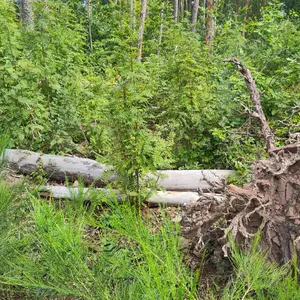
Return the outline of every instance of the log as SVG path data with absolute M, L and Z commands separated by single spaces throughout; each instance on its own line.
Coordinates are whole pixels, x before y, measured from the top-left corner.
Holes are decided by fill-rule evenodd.
M 40 188 L 41 196 L 50 196 L 56 199 L 74 199 L 79 193 L 83 193 L 84 197 L 84 200 L 89 200 L 92 193 L 104 193 L 109 196 L 106 198 L 109 199 L 110 192 L 120 203 L 122 200 L 122 196 L 115 193 L 115 192 L 108 189 L 91 189 L 85 188 L 81 189 L 74 187 L 69 188 L 64 186 L 44 186 Z M 202 197 L 196 192 L 179 192 L 169 191 L 165 192 L 159 191 L 154 195 L 150 196 L 147 202 L 158 205 L 159 204 L 171 206 L 180 206 L 194 202 L 198 201 Z M 219 201 L 222 201 L 221 196 L 219 196 Z
M 29 175 L 33 173 L 42 171 L 46 173 L 50 178 L 59 182 L 64 182 L 67 178 L 72 182 L 81 177 L 85 184 L 91 184 L 96 181 L 97 186 L 105 186 L 107 182 L 101 178 L 108 172 L 112 170 L 112 168 L 90 159 L 75 157 L 68 157 L 38 153 L 26 150 L 9 149 L 5 151 L 5 158 L 10 168 L 22 174 Z M 113 174 L 106 178 L 108 182 L 112 182 L 117 177 Z
M 29 175 L 34 172 L 44 171 L 50 179 L 61 182 L 65 182 L 66 176 L 71 183 L 81 177 L 85 184 L 90 184 L 94 183 L 97 187 L 103 187 L 108 183 L 112 182 L 118 177 L 113 172 L 113 167 L 102 164 L 90 159 L 75 157 L 68 157 L 53 155 L 37 153 L 25 150 L 8 149 L 5 153 L 5 156 L 10 168 L 22 174 Z M 159 177 L 158 184 L 164 189 L 168 191 L 188 191 L 197 192 L 195 191 L 209 192 L 212 186 L 218 186 L 222 187 L 225 178 L 234 173 L 230 170 L 164 170 L 158 171 Z M 148 175 L 152 177 L 154 175 Z
M 115 190 L 112 190 L 104 188 L 92 188 L 94 189 L 86 188 L 69 187 L 63 186 L 56 186 L 46 185 L 48 186 L 43 186 L 39 188 L 39 192 L 42 197 L 52 197 L 55 199 L 69 199 L 71 200 L 80 195 L 83 195 L 84 200 L 88 200 L 90 199 L 92 194 L 95 193 L 103 193 L 109 197 L 109 196 L 114 197 L 116 197 L 117 201 L 121 202 L 122 201 L 122 197 L 121 195 L 117 195 Z
M 234 173 L 234 171 L 228 170 L 166 170 L 162 171 L 158 171 L 159 174 L 166 177 L 159 180 L 159 185 L 166 190 L 171 191 L 198 191 L 207 192 L 211 191 L 212 187 L 217 187 L 218 185 L 221 191 L 224 187 L 223 183 L 225 179 L 230 175 Z

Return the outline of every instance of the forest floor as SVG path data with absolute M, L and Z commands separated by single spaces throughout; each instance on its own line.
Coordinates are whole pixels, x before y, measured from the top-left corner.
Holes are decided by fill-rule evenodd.
M 176 226 L 180 224 L 180 250 L 184 255 L 184 262 L 192 270 L 201 270 L 201 280 L 199 279 L 198 290 L 202 298 L 206 297 L 208 287 L 214 285 L 217 281 L 219 291 L 224 289 L 234 274 L 234 268 L 230 257 L 235 250 L 232 243 L 238 245 L 246 253 L 252 252 L 254 238 L 259 234 L 259 247 L 267 260 L 275 263 L 279 266 L 288 264 L 299 256 L 300 224 L 299 208 L 300 198 L 300 155 L 297 145 L 284 147 L 275 152 L 269 159 L 257 161 L 253 168 L 252 182 L 242 188 L 231 185 L 224 186 L 224 193 L 226 201 L 220 202 L 210 195 L 200 201 L 181 207 L 151 207 L 147 205 L 142 206 L 140 212 L 141 220 L 152 235 L 159 233 L 166 223 L 166 218 Z M 101 236 L 104 231 L 96 226 L 86 225 L 84 232 L 84 238 L 89 244 L 95 253 L 101 253 Z M 6 175 L 5 182 L 12 186 L 25 182 L 27 186 L 26 191 L 34 190 L 41 178 L 25 176 L 9 171 Z M 8 298 L 2 293 L 1 299 L 26 299 L 26 297 L 14 293 Z M 131 248 L 132 244 L 127 237 L 120 237 L 120 242 L 123 246 Z M 106 213 L 105 205 L 95 209 L 94 214 L 100 216 Z M 55 206 L 60 209 L 64 207 L 63 201 L 55 200 Z M 47 184 L 51 186 L 64 185 L 48 180 Z M 54 201 L 45 193 L 44 198 L 45 202 Z M 50 298 L 53 299 L 77 299 L 70 297 Z M 73 186 L 78 186 L 78 182 L 74 182 Z M 82 210 L 84 205 L 83 201 L 80 205 Z

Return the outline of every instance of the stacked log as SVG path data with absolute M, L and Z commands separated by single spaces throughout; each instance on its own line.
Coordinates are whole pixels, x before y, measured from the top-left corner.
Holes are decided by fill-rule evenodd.
M 5 155 L 10 168 L 20 173 L 27 175 L 41 171 L 47 174 L 48 178 L 57 182 L 63 182 L 67 179 L 70 183 L 80 179 L 87 185 L 93 184 L 97 187 L 104 187 L 109 183 L 111 183 L 117 179 L 117 175 L 113 171 L 113 167 L 105 165 L 90 159 L 75 157 L 69 157 L 47 154 L 43 154 L 25 150 L 7 149 Z M 158 184 L 165 192 L 158 191 L 155 196 L 150 197 L 150 202 L 157 203 L 162 203 L 174 205 L 181 205 L 185 203 L 195 202 L 199 199 L 201 193 L 207 193 L 211 192 L 211 186 L 218 186 L 221 191 L 224 186 L 225 178 L 232 174 L 234 171 L 226 170 L 161 170 L 157 172 L 158 176 Z M 62 188 L 55 187 L 52 192 L 53 196 L 65 195 L 68 199 L 68 192 Z M 155 176 L 148 174 L 149 178 Z

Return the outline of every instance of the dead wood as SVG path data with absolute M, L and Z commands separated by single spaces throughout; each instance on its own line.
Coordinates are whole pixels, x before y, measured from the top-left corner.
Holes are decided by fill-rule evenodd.
M 123 198 L 122 195 L 118 194 L 117 191 L 113 191 L 104 188 L 98 189 L 83 188 L 59 186 L 44 186 L 40 188 L 40 192 L 41 196 L 48 197 L 52 197 L 56 199 L 61 199 L 59 198 L 68 199 L 73 199 L 80 196 L 85 200 L 90 200 L 92 194 L 96 193 L 99 194 L 104 194 L 109 197 L 105 198 L 106 202 L 111 194 L 113 200 L 115 196 L 116 199 L 121 202 Z M 164 191 L 159 191 L 152 194 L 147 200 L 148 203 L 154 205 L 181 206 L 188 203 L 195 202 L 199 200 L 200 196 L 197 192 L 178 192 L 170 191 L 162 192 Z M 224 201 L 219 196 L 218 201 Z
M 228 234 L 230 233 L 234 241 L 246 248 L 250 247 L 255 234 L 261 231 L 260 247 L 266 251 L 269 259 L 280 264 L 286 263 L 295 255 L 300 255 L 300 152 L 295 153 L 283 151 L 267 160 L 260 160 L 253 167 L 253 179 L 251 184 L 245 188 L 239 188 L 232 185 L 227 186 L 224 191 L 225 201 L 219 202 L 209 196 L 200 202 L 192 203 L 184 207 L 183 218 L 181 223 L 183 236 L 190 240 L 191 246 L 188 257 L 190 265 L 196 268 L 200 264 L 204 249 L 210 248 L 214 260 L 219 259 L 219 263 L 228 253 Z
M 227 200 L 220 202 L 209 195 L 203 197 L 201 202 L 192 203 L 183 207 L 183 215 L 181 223 L 183 237 L 189 241 L 190 248 L 186 252 L 186 259 L 191 267 L 196 268 L 200 266 L 204 252 L 207 254 L 211 269 L 214 263 L 217 270 L 225 261 L 230 252 L 229 233 L 234 242 L 239 244 L 242 248 L 247 249 L 251 247 L 254 236 L 259 232 L 261 236 L 259 247 L 266 252 L 268 259 L 281 265 L 290 261 L 295 256 L 300 254 L 300 142 L 298 138 L 293 144 L 275 148 L 275 137 L 267 122 L 261 106 L 259 93 L 250 71 L 234 57 L 226 61 L 234 63 L 243 76 L 250 94 L 254 109 L 250 114 L 260 121 L 260 127 L 270 158 L 257 161 L 252 168 L 252 182 L 242 188 L 233 185 L 223 186 L 223 196 Z M 212 191 L 215 186 L 211 181 Z
M 249 91 L 254 110 L 252 111 L 248 108 L 246 108 L 248 113 L 259 121 L 262 136 L 263 136 L 266 146 L 268 151 L 272 151 L 273 148 L 275 148 L 275 137 L 267 121 L 261 105 L 260 95 L 255 82 L 250 71 L 236 58 L 232 57 L 232 58 L 224 60 L 225 62 L 229 62 L 234 64 L 242 75 L 245 81 L 248 91 Z
M 35 172 L 43 172 L 52 180 L 60 182 L 64 182 L 67 177 L 70 182 L 76 181 L 79 177 L 88 185 L 92 183 L 99 187 L 104 187 L 107 183 L 111 183 L 118 178 L 113 172 L 113 167 L 102 164 L 90 159 L 75 157 L 68 157 L 38 153 L 25 150 L 8 149 L 5 154 L 10 168 L 20 173 L 28 175 Z M 234 171 L 226 170 L 162 170 L 164 171 L 157 170 L 158 178 L 154 177 L 158 182 L 158 186 L 162 186 L 166 191 L 186 191 L 197 192 L 198 190 L 209 191 L 210 187 L 207 180 L 215 183 L 216 185 L 221 186 L 225 178 L 232 174 Z M 152 177 L 153 175 L 148 175 Z

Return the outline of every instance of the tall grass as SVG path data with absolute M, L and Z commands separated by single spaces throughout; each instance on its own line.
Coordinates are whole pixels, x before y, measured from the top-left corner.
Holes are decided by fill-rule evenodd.
M 197 299 L 197 277 L 183 265 L 179 249 L 178 230 L 167 218 L 163 216 L 163 225 L 159 231 L 154 233 L 129 205 L 116 203 L 106 207 L 102 215 L 94 215 L 80 209 L 76 211 L 71 203 L 64 203 L 62 210 L 57 203 L 47 203 L 32 196 L 29 202 L 30 211 L 26 226 L 19 229 L 20 238 L 18 244 L 8 250 L 12 253 L 7 260 L 2 254 L 0 265 L 0 282 L 5 285 L 12 286 L 21 286 L 31 293 L 33 297 L 55 297 L 69 295 L 76 296 L 82 299 Z M 6 239 L 12 239 L 14 235 L 6 233 Z M 97 235 L 91 238 L 91 231 L 97 231 Z
M 141 216 L 129 204 L 121 204 L 104 194 L 91 195 L 92 204 L 89 208 L 82 205 L 85 196 L 82 192 L 78 197 L 68 202 L 45 201 L 31 195 L 25 196 L 22 187 L 10 188 L 4 181 L 0 181 L 0 299 L 2 290 L 9 291 L 2 294 L 5 300 L 15 290 L 22 299 L 62 299 L 67 296 L 72 296 L 78 299 L 111 299 L 118 300 L 129 299 L 170 300 L 200 299 L 198 292 L 198 274 L 192 272 L 183 264 L 179 241 L 179 226 L 174 224 L 161 212 L 162 224 L 158 230 L 154 230 L 147 218 Z M 292 299 L 300 299 L 300 290 L 298 280 L 297 258 L 288 266 L 279 267 L 266 261 L 264 253 L 258 249 L 259 236 L 256 237 L 251 252 L 242 251 L 232 243 L 231 259 L 234 269 L 231 279 L 223 291 L 213 292 L 213 285 L 208 291 L 206 299 L 238 300 L 243 299 L 277 299 L 281 300 Z
M 259 234 L 254 238 L 251 251 L 244 252 L 240 250 L 236 244 L 232 243 L 232 248 L 231 257 L 234 268 L 234 275 L 223 292 L 221 299 L 224 300 L 242 300 L 247 299 L 268 300 L 272 299 L 281 300 L 293 300 L 300 299 L 300 288 L 298 280 L 297 257 L 288 265 L 282 266 L 280 267 L 273 263 L 267 261 L 265 252 L 259 249 L 259 244 L 260 236 Z

